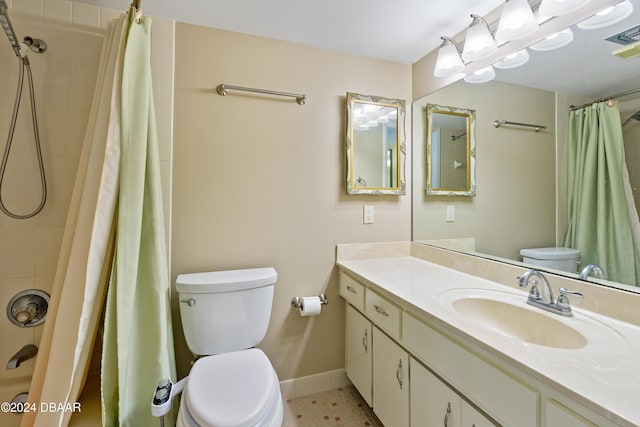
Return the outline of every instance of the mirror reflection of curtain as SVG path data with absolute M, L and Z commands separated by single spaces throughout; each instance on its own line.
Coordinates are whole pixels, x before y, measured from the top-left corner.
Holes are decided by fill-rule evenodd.
M 594 263 L 600 265 L 604 269 L 607 279 L 640 286 L 640 255 L 638 249 L 640 239 L 638 215 L 633 201 L 624 155 L 622 128 L 618 106 L 613 102 L 603 102 L 570 112 L 567 151 L 568 189 L 568 229 L 564 246 L 580 249 L 582 266 Z

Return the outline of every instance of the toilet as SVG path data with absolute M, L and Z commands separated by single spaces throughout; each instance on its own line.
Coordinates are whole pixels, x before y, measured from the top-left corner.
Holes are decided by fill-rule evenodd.
M 523 262 L 531 265 L 544 267 L 567 272 L 576 273 L 578 269 L 578 261 L 580 257 L 580 251 L 576 249 L 563 247 L 549 247 L 545 248 L 537 248 L 523 249 L 519 252 L 523 257 Z
M 191 369 L 183 392 L 176 426 L 185 427 L 280 427 L 283 419 L 283 404 L 278 377 L 270 361 L 261 350 L 253 347 L 261 342 L 266 333 L 270 317 L 275 283 L 278 277 L 275 269 L 270 267 L 186 274 L 179 275 L 176 280 L 183 329 L 187 344 L 192 353 L 199 357 Z

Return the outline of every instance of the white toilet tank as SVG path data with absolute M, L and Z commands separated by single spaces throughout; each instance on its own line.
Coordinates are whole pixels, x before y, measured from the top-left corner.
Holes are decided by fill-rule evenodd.
M 260 343 L 266 334 L 270 318 L 275 283 L 278 275 L 273 267 L 196 273 L 178 275 L 176 283 L 180 304 L 180 311 L 183 329 L 188 347 L 196 355 L 204 356 L 251 348 Z
M 539 266 L 574 273 L 576 273 L 578 268 L 578 261 L 580 257 L 580 251 L 576 249 L 563 247 L 550 247 L 546 248 L 539 248 L 523 249 L 519 252 L 523 257 L 523 262 L 527 264 Z

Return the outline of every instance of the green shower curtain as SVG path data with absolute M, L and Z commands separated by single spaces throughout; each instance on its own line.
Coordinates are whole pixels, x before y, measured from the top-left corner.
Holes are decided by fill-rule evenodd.
M 623 137 L 619 111 L 616 102 L 611 101 L 594 104 L 570 113 L 567 152 L 568 180 L 568 230 L 564 246 L 580 249 L 582 267 L 594 263 L 599 265 L 604 269 L 607 279 L 635 286 L 640 286 L 640 259 L 637 249 L 637 243 L 633 224 L 638 222 L 636 210 L 629 207 L 625 191 L 628 185 L 626 165 L 624 159 Z
M 107 295 L 102 365 L 103 424 L 107 426 L 146 426 L 157 425 L 159 421 L 151 417 L 150 408 L 151 397 L 159 380 L 163 378 L 175 379 L 175 367 L 170 309 L 168 272 L 155 116 L 153 102 L 150 63 L 150 39 L 151 21 L 146 17 L 136 18 L 130 9 L 122 69 L 121 102 L 121 156 L 114 256 Z M 170 416 L 166 425 L 173 425 Z

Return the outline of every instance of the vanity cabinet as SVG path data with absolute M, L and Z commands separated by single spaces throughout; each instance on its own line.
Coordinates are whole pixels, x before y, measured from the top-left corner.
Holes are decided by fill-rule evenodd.
M 345 368 L 347 375 L 369 406 L 372 406 L 372 339 L 371 322 L 348 303 L 345 310 L 345 320 L 346 324 L 345 339 Z
M 430 427 L 434 426 L 459 427 L 490 427 L 498 425 L 509 427 L 609 427 L 617 424 L 516 368 L 507 364 L 501 359 L 447 331 L 446 325 L 431 322 L 423 313 L 416 312 L 411 303 L 396 297 L 386 296 L 383 290 L 370 284 L 359 283 L 342 271 L 340 277 L 340 295 L 346 299 L 346 373 L 350 380 L 386 427 Z
M 390 427 L 409 427 L 409 356 L 407 352 L 390 338 L 374 326 L 373 331 L 373 411 L 384 425 Z
M 412 427 L 429 427 L 433 426 L 456 427 L 495 427 L 495 424 L 474 408 L 418 361 L 411 356 L 410 361 L 411 376 L 410 389 L 410 418 Z
M 557 426 L 568 427 L 596 427 L 596 424 L 595 424 L 556 401 L 552 399 L 546 401 L 545 408 L 545 418 L 547 427 L 553 427 Z

